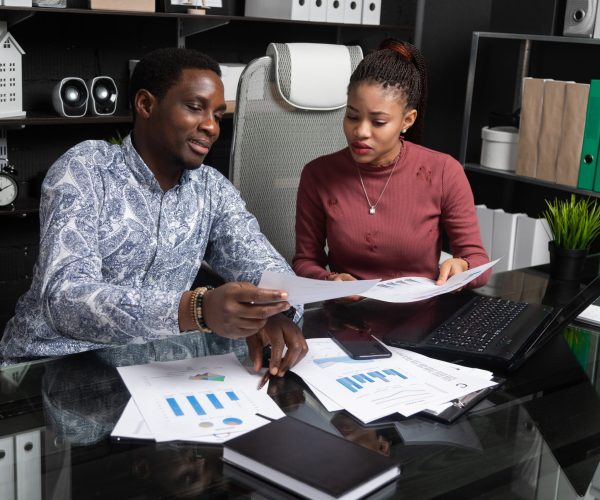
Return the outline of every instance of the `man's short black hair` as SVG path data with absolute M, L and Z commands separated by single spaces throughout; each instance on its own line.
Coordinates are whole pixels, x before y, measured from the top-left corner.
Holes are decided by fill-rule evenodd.
M 178 48 L 173 47 L 154 50 L 143 57 L 135 66 L 130 83 L 130 101 L 135 114 L 134 98 L 140 89 L 146 89 L 159 99 L 163 98 L 171 87 L 178 81 L 184 69 L 205 69 L 213 71 L 220 77 L 221 71 L 218 63 L 208 55 L 194 49 Z

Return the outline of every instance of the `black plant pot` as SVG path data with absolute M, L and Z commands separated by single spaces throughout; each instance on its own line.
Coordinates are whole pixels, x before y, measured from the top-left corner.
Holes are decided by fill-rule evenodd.
M 548 245 L 550 257 L 550 275 L 553 279 L 572 281 L 576 281 L 580 280 L 585 260 L 589 252 L 589 249 L 567 249 L 555 245 L 554 241 L 549 241 Z

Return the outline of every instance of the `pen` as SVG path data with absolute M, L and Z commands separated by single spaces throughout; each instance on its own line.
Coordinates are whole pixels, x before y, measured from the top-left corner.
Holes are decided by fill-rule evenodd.
M 269 369 L 267 369 L 261 378 L 257 387 L 257 391 L 258 390 L 262 389 L 269 379 L 270 377 L 270 373 Z

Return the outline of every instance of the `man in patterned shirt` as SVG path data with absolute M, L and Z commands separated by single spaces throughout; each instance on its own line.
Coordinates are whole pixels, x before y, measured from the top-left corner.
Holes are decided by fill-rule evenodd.
M 102 141 L 86 141 L 73 147 L 54 163 L 43 182 L 40 215 L 40 251 L 31 288 L 21 298 L 0 342 L 0 359 L 6 364 L 38 357 L 63 355 L 112 345 L 145 342 L 190 331 L 204 331 L 205 354 L 237 350 L 246 342 L 256 370 L 261 366 L 263 345 L 271 344 L 270 373 L 282 375 L 307 352 L 307 344 L 298 326 L 283 312 L 291 311 L 285 291 L 260 289 L 255 286 L 264 270 L 293 273 L 287 263 L 268 242 L 231 182 L 202 162 L 220 133 L 219 123 L 225 112 L 224 91 L 217 62 L 195 50 L 170 48 L 153 51 L 138 63 L 132 76 L 131 91 L 134 119 L 133 132 L 118 146 Z M 204 258 L 227 282 L 220 287 L 189 290 Z

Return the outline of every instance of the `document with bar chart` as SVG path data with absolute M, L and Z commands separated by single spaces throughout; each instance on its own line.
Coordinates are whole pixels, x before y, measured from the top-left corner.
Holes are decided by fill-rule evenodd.
M 323 393 L 365 423 L 378 419 L 396 412 L 408 416 L 435 405 L 470 393 L 470 389 L 442 379 L 424 368 L 407 362 L 394 352 L 391 358 L 368 360 L 356 360 L 351 358 L 329 338 L 308 339 L 309 351 L 305 358 L 291 369 L 313 387 Z
M 137 407 L 156 441 L 166 441 L 180 439 L 215 442 L 222 442 L 234 436 L 266 424 L 268 420 L 258 417 L 256 413 L 266 414 L 273 418 L 278 418 L 284 415 L 274 402 L 264 393 L 256 390 L 257 377 L 250 374 L 242 367 L 234 354 L 165 362 L 117 368 L 128 388 Z

